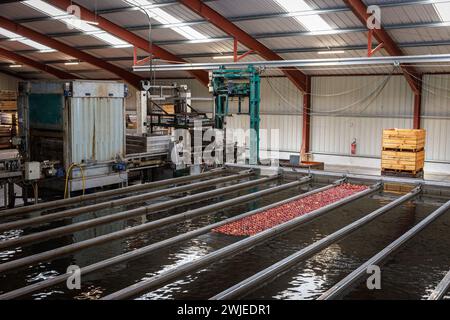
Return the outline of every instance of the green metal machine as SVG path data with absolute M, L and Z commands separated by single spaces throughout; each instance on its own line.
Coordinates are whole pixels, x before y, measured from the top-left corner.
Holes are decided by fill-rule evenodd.
M 248 98 L 248 113 L 250 117 L 250 164 L 257 164 L 259 161 L 259 150 L 260 138 L 259 134 L 260 124 L 260 74 L 252 65 L 245 69 L 227 69 L 223 66 L 218 70 L 212 72 L 211 84 L 215 98 L 215 128 L 220 129 L 225 129 L 225 118 L 230 114 L 229 103 L 232 98 L 238 98 L 238 113 L 243 115 L 242 108 L 242 103 L 243 99 Z

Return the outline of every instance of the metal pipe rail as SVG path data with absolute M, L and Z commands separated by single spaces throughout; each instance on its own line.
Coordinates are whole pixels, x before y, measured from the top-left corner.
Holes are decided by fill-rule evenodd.
M 203 70 L 217 70 L 223 67 L 230 68 L 245 68 L 251 65 L 257 68 L 259 67 L 267 69 L 280 68 L 322 67 L 339 66 L 370 65 L 386 65 L 409 64 L 432 63 L 450 62 L 450 54 L 436 54 L 434 55 L 391 56 L 381 57 L 364 57 L 342 58 L 313 59 L 270 61 L 250 61 L 219 63 L 186 63 L 173 65 L 169 64 L 148 66 L 149 65 L 137 66 L 133 67 L 133 71 L 138 72 L 159 71 L 180 71 Z
M 428 300 L 440 300 L 444 298 L 446 294 L 450 289 L 450 273 L 449 271 L 446 275 L 438 285 L 433 291 L 429 297 Z
M 234 175 L 208 180 L 181 186 L 160 190 L 132 196 L 111 201 L 97 203 L 79 208 L 70 209 L 33 218 L 24 219 L 7 223 L 0 224 L 0 232 L 8 230 L 17 229 L 26 227 L 60 220 L 80 215 L 85 213 L 94 212 L 100 210 L 118 207 L 123 205 L 132 204 L 157 198 L 187 191 L 196 190 L 200 189 L 221 183 L 248 177 L 255 174 L 255 172 L 246 170 Z
M 210 300 L 223 300 L 236 298 L 256 288 L 269 283 L 293 266 L 319 252 L 336 242 L 340 240 L 393 209 L 417 196 L 422 191 L 422 187 L 418 187 L 407 194 L 384 206 L 356 221 L 310 245 L 302 249 L 282 260 L 274 264 L 237 284 L 211 298 Z
M 0 249 L 3 249 L 26 244 L 40 242 L 56 237 L 74 233 L 74 232 L 113 222 L 130 219 L 136 217 L 179 206 L 185 204 L 206 200 L 216 196 L 223 195 L 239 190 L 262 184 L 278 179 L 279 175 L 263 178 L 225 187 L 176 199 L 141 207 L 134 209 L 120 212 L 68 225 L 53 229 L 31 234 L 5 241 L 0 241 Z M 252 173 L 240 175 L 245 178 Z
M 156 243 L 92 264 L 82 268 L 80 272 L 84 275 L 122 263 L 137 259 L 141 257 L 171 246 L 207 233 L 216 228 L 239 220 L 298 199 L 300 195 L 254 210 L 224 220 Z M 240 204 L 254 199 L 285 190 L 294 188 L 309 181 L 308 177 L 303 179 L 271 188 L 251 194 L 228 200 L 202 208 L 196 209 L 177 215 L 181 217 L 192 217 Z M 0 300 L 4 300 L 13 299 L 36 291 L 45 289 L 63 282 L 71 275 L 69 274 L 63 274 L 58 276 L 21 288 L 0 295 Z M 33 256 L 25 258 L 28 261 L 22 261 L 21 265 L 15 267 L 27 266 L 31 264 L 48 260 L 60 255 L 55 249 L 41 255 L 30 260 Z M 147 224 L 140 226 L 131 228 L 114 233 L 122 238 L 147 231 L 147 228 L 141 228 Z M 96 238 L 103 243 L 118 239 L 117 236 L 111 238 L 112 234 Z M 62 250 L 63 254 L 67 254 L 73 244 Z M 318 189 L 308 193 L 310 194 L 319 192 Z M 91 240 L 87 240 L 89 243 L 89 247 L 93 245 Z M 82 249 L 88 247 L 83 245 Z M 83 243 L 77 243 L 76 245 Z
M 374 192 L 380 189 L 383 184 L 379 183 L 366 190 L 321 208 L 310 213 L 296 218 L 292 220 L 266 230 L 260 233 L 242 240 L 206 255 L 189 263 L 186 263 L 177 268 L 164 272 L 147 280 L 142 281 L 123 289 L 106 296 L 101 300 L 117 300 L 130 298 L 139 294 L 157 287 L 162 286 L 177 278 L 188 274 L 204 267 L 210 264 L 229 257 L 248 249 L 260 243 L 283 233 L 321 216 L 332 210 L 358 199 Z
M 146 223 L 133 227 L 96 237 L 72 244 L 68 245 L 44 252 L 35 254 L 30 256 L 7 262 L 0 264 L 0 273 L 21 267 L 44 261 L 50 260 L 56 257 L 61 256 L 87 248 L 115 240 L 121 239 L 129 236 L 141 233 L 179 221 L 183 220 L 187 215 L 192 216 L 196 214 L 210 212 L 216 209 L 215 204 L 209 206 L 193 210 Z
M 149 189 L 189 182 L 223 174 L 229 172 L 230 170 L 223 168 L 215 169 L 208 172 L 192 176 L 181 177 L 159 181 L 125 187 L 123 188 L 105 191 L 87 195 L 41 203 L 33 205 L 10 209 L 0 212 L 0 218 L 31 213 L 37 211 L 55 209 L 74 204 L 78 205 L 82 202 L 98 200 L 99 199 L 122 195 L 123 194 L 141 191 Z
M 350 274 L 319 297 L 318 300 L 324 300 L 337 299 L 341 297 L 366 274 L 368 267 L 374 265 L 379 265 L 394 252 L 400 248 L 430 224 L 450 209 L 450 201 L 447 202 L 416 225 L 377 254 L 371 258 Z

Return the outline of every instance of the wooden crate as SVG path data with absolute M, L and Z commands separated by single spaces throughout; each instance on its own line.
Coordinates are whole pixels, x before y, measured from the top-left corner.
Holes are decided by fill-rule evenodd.
M 425 144 L 426 135 L 426 131 L 422 129 L 418 130 L 408 129 L 388 129 L 383 131 L 383 150 L 396 150 L 403 151 L 401 150 L 414 151 L 419 151 L 424 150 Z
M 0 90 L 0 100 L 13 101 L 17 100 L 17 92 L 13 91 L 5 90 Z
M 0 110 L 3 111 L 16 111 L 17 109 L 17 101 L 0 101 Z
M 382 171 L 391 171 L 406 172 L 410 173 L 415 174 L 423 170 L 424 166 L 425 156 L 425 151 L 423 150 L 419 152 L 413 152 L 391 151 L 386 151 L 386 150 L 382 152 Z

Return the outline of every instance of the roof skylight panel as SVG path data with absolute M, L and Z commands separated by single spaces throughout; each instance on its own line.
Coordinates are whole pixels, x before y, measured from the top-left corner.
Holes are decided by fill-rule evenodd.
M 130 44 L 111 34 L 104 31 L 103 30 L 77 18 L 58 8 L 43 1 L 39 0 L 30 0 L 26 1 L 23 1 L 23 3 L 39 11 L 65 23 L 70 26 L 74 28 L 84 32 L 85 34 L 93 36 L 101 40 L 114 46 L 123 47 L 131 47 Z
M 37 42 L 21 36 L 20 35 L 5 29 L 1 28 L 0 29 L 0 34 L 8 38 L 12 41 L 17 41 L 36 49 L 42 52 L 50 52 L 54 51 L 52 48 L 48 47 Z
M 441 20 L 445 22 L 449 22 L 450 20 L 450 2 L 443 2 L 441 3 L 435 3 L 433 4 L 436 10 L 439 14 L 441 18 Z
M 298 21 L 306 28 L 310 31 L 321 31 L 334 30 L 320 15 L 316 14 L 310 14 L 312 15 L 299 16 L 294 18 Z M 308 11 L 313 10 L 305 1 L 301 0 L 273 0 L 285 10 L 290 13 L 304 11 Z
M 160 8 L 153 8 L 150 6 L 154 3 L 152 1 L 142 0 L 124 0 L 128 3 L 139 7 L 147 12 L 149 16 L 157 21 L 162 24 L 181 24 L 184 22 L 177 18 Z M 192 28 L 188 26 L 181 26 L 170 28 L 174 31 L 178 33 L 184 37 L 190 40 L 203 40 L 208 39 L 208 37 Z

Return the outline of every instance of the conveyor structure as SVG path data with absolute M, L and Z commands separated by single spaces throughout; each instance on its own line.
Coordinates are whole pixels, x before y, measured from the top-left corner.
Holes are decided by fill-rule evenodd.
M 316 220 L 326 221 L 328 214 L 339 208 L 381 192 L 390 178 L 383 177 L 384 182 L 373 180 L 370 176 L 355 178 L 325 172 L 308 174 L 284 170 L 263 172 L 260 167 L 227 167 L 192 176 L 171 179 L 67 199 L 7 210 L 0 213 L 0 232 L 7 233 L 16 230 L 33 230 L 16 237 L 0 240 L 0 251 L 22 248 L 68 236 L 74 238 L 73 242 L 46 250 L 10 259 L 0 264 L 0 272 L 6 280 L 10 275 L 46 263 L 50 263 L 104 244 L 142 234 L 157 233 L 164 228 L 205 216 L 215 216 L 213 221 L 186 232 L 143 245 L 138 248 L 79 266 L 83 275 L 91 274 L 147 256 L 157 254 L 162 250 L 188 241 L 222 227 L 328 191 L 339 186 L 351 183 L 365 186 L 343 198 L 330 201 L 325 205 L 263 230 L 187 262 L 136 282 L 115 292 L 104 292 L 102 300 L 131 299 L 160 288 L 179 279 L 216 264 L 227 264 L 232 257 L 262 245 L 271 239 L 284 235 L 294 229 Z M 410 191 L 376 210 L 330 234 L 229 288 L 218 288 L 218 293 L 210 299 L 230 299 L 243 298 L 248 293 L 262 286 L 269 284 L 291 268 L 389 212 L 393 209 L 415 199 L 422 194 L 432 192 L 433 185 L 429 182 L 421 184 L 409 184 Z M 368 264 L 382 263 L 422 230 L 448 211 L 450 207 L 450 200 L 436 210 L 344 279 L 324 293 L 319 299 L 331 299 L 342 298 L 362 277 Z M 71 274 L 62 273 L 0 294 L 0 299 L 15 299 L 46 291 L 65 282 Z M 231 207 L 252 203 L 281 192 L 287 192 L 283 198 L 227 218 L 220 218 L 219 213 Z M 135 225 L 104 233 L 92 235 L 86 239 L 76 240 L 75 233 L 115 222 L 135 220 Z M 438 286 L 429 299 L 441 299 L 449 288 L 448 274 Z M 157 213 L 175 209 L 177 213 L 161 216 Z M 79 220 L 79 216 L 89 214 L 85 220 Z

